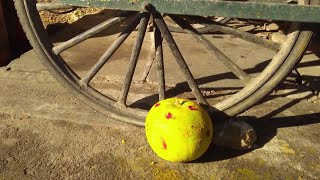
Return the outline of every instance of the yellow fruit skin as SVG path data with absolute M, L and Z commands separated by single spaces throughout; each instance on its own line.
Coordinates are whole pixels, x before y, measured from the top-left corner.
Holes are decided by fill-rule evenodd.
M 178 98 L 169 98 L 161 101 L 155 104 L 150 110 L 146 118 L 146 134 L 148 142 L 155 153 L 160 157 L 166 160 L 174 162 L 186 162 L 194 160 L 200 157 L 208 148 L 211 142 L 213 133 L 213 128 L 211 120 L 207 112 L 194 102 L 186 99 Z

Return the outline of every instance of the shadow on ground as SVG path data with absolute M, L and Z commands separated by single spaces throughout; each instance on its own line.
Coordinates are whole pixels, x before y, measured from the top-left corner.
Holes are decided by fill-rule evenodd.
M 76 36 L 108 20 L 113 17 L 118 16 L 126 16 L 121 14 L 121 11 L 111 10 L 104 10 L 99 13 L 95 14 L 87 15 L 76 21 L 71 24 L 65 23 L 57 23 L 49 24 L 46 29 L 53 42 L 53 43 L 58 42 L 63 42 L 75 37 Z M 128 19 L 123 21 L 122 22 L 112 26 L 103 31 L 92 36 L 93 38 L 98 37 L 102 37 L 111 35 L 116 34 L 122 32 L 123 28 L 127 26 L 130 21 L 134 16 L 135 15 L 128 17 Z M 64 31 L 63 35 L 59 34 L 60 31 Z
M 250 152 L 257 149 L 262 148 L 271 140 L 277 135 L 279 128 L 294 127 L 303 126 L 307 125 L 320 123 L 320 113 L 313 113 L 296 116 L 286 116 L 280 115 L 288 109 L 313 96 L 313 93 L 305 97 L 297 99 L 294 99 L 275 110 L 267 114 L 260 118 L 257 118 L 253 116 L 239 116 L 231 120 L 238 121 L 242 121 L 246 122 L 252 126 L 255 130 L 258 138 L 254 145 L 253 149 L 247 150 L 236 150 L 229 148 L 224 147 L 220 147 L 213 145 L 210 146 L 208 151 L 199 159 L 194 162 L 197 163 L 206 162 L 219 161 L 229 159 L 236 157 L 241 156 Z M 276 98 L 278 96 L 269 96 L 258 104 L 261 104 Z M 228 118 L 225 114 L 224 118 Z

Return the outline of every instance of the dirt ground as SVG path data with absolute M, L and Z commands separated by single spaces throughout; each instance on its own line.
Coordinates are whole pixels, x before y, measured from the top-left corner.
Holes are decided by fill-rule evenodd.
M 98 113 L 88 107 L 70 94 L 53 79 L 35 57 L 33 52 L 29 52 L 8 66 L 0 69 L 1 96 L 0 113 L 0 179 L 295 179 L 317 179 L 320 175 L 319 113 L 320 115 L 319 102 L 308 102 L 310 96 L 291 99 L 279 92 L 248 111 L 237 119 L 245 120 L 256 128 L 258 135 L 258 140 L 253 149 L 246 151 L 237 151 L 212 145 L 206 154 L 197 161 L 190 163 L 172 163 L 162 160 L 154 154 L 148 145 L 143 128 L 117 122 Z
M 102 11 L 102 9 L 94 8 L 79 8 L 72 10 L 71 8 L 69 9 L 56 10 L 46 11 L 40 11 L 40 16 L 45 26 L 50 25 L 48 24 L 65 23 L 72 23 L 78 20 L 83 17 L 83 16 L 92 14 L 96 14 Z M 37 2 L 42 3 L 47 3 L 54 2 L 54 0 L 37 0 Z
M 309 86 L 299 85 L 290 85 L 291 91 L 279 90 L 274 93 L 262 103 L 242 114 L 237 120 L 244 120 L 254 126 L 258 135 L 258 140 L 252 150 L 244 151 L 238 151 L 212 145 L 204 156 L 195 162 L 187 163 L 172 163 L 162 160 L 154 154 L 148 145 L 143 128 L 117 122 L 93 110 L 70 94 L 49 74 L 36 57 L 34 52 L 30 51 L 6 67 L 0 68 L 0 82 L 3 86 L 0 90 L 0 179 L 295 179 L 317 179 L 320 175 L 320 167 L 319 120 L 320 116 L 319 101 L 314 100 L 314 96 Z M 308 67 L 309 62 L 301 63 L 301 67 Z

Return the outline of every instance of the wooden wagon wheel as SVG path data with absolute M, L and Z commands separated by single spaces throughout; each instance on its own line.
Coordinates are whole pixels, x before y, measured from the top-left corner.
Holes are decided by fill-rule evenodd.
M 145 117 L 148 112 L 144 109 L 139 109 L 128 104 L 127 99 L 141 48 L 150 18 L 150 16 L 155 25 L 154 35 L 156 52 L 154 65 L 158 75 L 158 91 L 159 99 L 166 98 L 165 72 L 163 61 L 163 43 L 162 38 L 168 45 L 182 73 L 185 77 L 188 85 L 197 101 L 205 106 L 213 113 L 222 113 L 230 116 L 234 116 L 248 109 L 273 90 L 286 76 L 292 69 L 299 60 L 308 44 L 313 33 L 303 29 L 300 23 L 291 23 L 286 39 L 282 44 L 276 43 L 246 32 L 239 31 L 238 29 L 213 22 L 209 24 L 208 19 L 201 17 L 193 17 L 172 15 L 168 15 L 171 19 L 170 21 L 176 23 L 180 29 L 189 34 L 194 40 L 205 48 L 207 52 L 218 59 L 223 64 L 227 67 L 228 71 L 244 83 L 243 87 L 230 95 L 220 96 L 221 101 L 210 104 L 210 97 L 202 93 L 203 87 L 199 86 L 189 68 L 188 64 L 185 59 L 167 26 L 167 24 L 162 15 L 156 11 L 151 10 L 147 12 L 126 12 L 117 17 L 112 18 L 76 36 L 65 42 L 55 45 L 50 40 L 43 26 L 34 0 L 15 0 L 15 5 L 20 19 L 24 29 L 30 41 L 42 62 L 57 80 L 66 88 L 90 106 L 112 118 L 129 123 L 143 126 Z M 256 44 L 272 50 L 275 54 L 270 62 L 259 74 L 254 76 L 249 74 L 241 68 L 223 52 L 212 43 L 202 33 L 212 30 L 231 35 Z M 116 39 L 103 54 L 90 70 L 83 75 L 79 76 L 68 62 L 67 58 L 62 56 L 63 52 L 67 51 L 72 47 L 79 44 L 100 32 L 129 18 L 127 25 Z M 126 39 L 138 26 L 136 37 L 129 63 L 127 72 L 125 73 L 119 96 L 113 97 L 100 91 L 91 83 L 101 68 L 108 65 L 107 61 Z M 195 29 L 191 24 L 189 20 L 195 18 L 200 22 L 206 24 L 206 28 L 202 29 Z M 173 87 L 172 91 L 181 92 L 181 87 Z M 141 88 L 148 87 L 148 83 L 144 83 Z

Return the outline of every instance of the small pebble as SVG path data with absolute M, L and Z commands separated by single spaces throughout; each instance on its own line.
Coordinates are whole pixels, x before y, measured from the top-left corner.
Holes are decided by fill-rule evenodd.
M 279 32 L 275 32 L 277 33 L 273 33 L 271 36 L 271 41 L 278 43 L 283 43 L 286 39 L 286 35 L 283 34 Z
M 312 97 L 307 100 L 312 103 L 316 103 L 319 99 L 319 97 L 315 95 L 313 96 Z
M 267 31 L 275 31 L 279 29 L 279 26 L 277 24 L 273 23 L 272 23 L 266 26 L 266 28 Z

